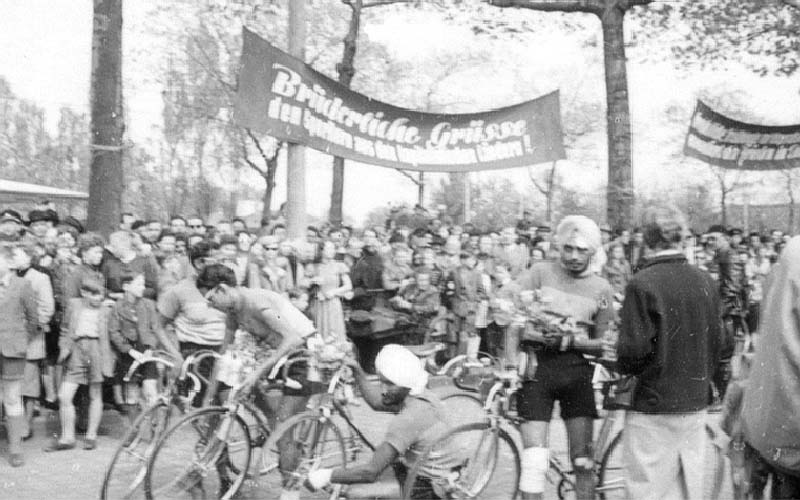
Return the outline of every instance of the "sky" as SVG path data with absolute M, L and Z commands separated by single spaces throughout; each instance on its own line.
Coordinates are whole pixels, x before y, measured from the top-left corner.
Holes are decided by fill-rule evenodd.
M 10 81 L 14 93 L 46 108 L 50 129 L 54 129 L 59 107 L 66 106 L 88 113 L 92 1 L 88 0 L 0 0 L 0 73 Z M 633 64 L 628 65 L 634 146 L 634 178 L 637 189 L 665 191 L 687 175 L 695 175 L 696 164 L 690 162 L 673 170 L 661 168 L 663 160 L 654 149 L 663 136 L 680 137 L 685 126 L 680 125 L 674 130 L 659 129 L 662 116 L 672 103 L 690 107 L 700 93 L 733 88 L 740 89 L 749 97 L 748 107 L 767 121 L 776 124 L 800 123 L 800 79 L 761 78 L 744 70 L 710 72 L 698 69 L 687 74 L 680 74 L 669 64 Z M 581 63 L 587 50 L 567 40 L 555 39 L 545 47 L 508 47 L 508 69 L 491 75 L 466 75 L 449 83 L 451 93 L 469 95 L 479 109 L 509 105 L 520 69 L 536 83 L 536 72 L 546 73 L 549 88 L 534 84 L 529 99 L 555 88 L 562 89 L 562 110 L 572 105 L 586 94 L 599 95 L 603 93 L 602 66 L 599 62 L 599 48 L 590 64 Z M 364 26 L 370 37 L 386 44 L 394 58 L 412 60 L 424 51 L 474 42 L 468 27 L 444 26 L 427 15 L 387 17 L 380 25 Z M 371 208 L 394 202 L 415 203 L 417 186 L 392 169 L 348 163 L 345 180 L 345 213 L 360 221 Z M 160 118 L 160 89 L 143 77 L 141 68 L 123 65 L 130 138 L 143 144 L 155 134 Z M 317 215 L 325 214 L 328 208 L 331 180 L 331 158 L 313 151 L 307 153 L 307 190 L 308 212 Z M 152 0 L 125 0 L 123 51 L 148 42 L 136 33 L 147 20 L 146 13 Z M 605 178 L 605 164 L 576 164 L 566 160 L 564 170 L 578 187 L 589 189 L 602 185 Z M 472 174 L 474 179 L 506 177 L 522 185 L 530 185 L 526 168 Z M 285 199 L 285 169 L 279 169 L 275 201 L 276 205 Z M 441 174 L 428 175 L 430 186 L 438 184 Z M 603 140 L 585 147 L 606 148 Z

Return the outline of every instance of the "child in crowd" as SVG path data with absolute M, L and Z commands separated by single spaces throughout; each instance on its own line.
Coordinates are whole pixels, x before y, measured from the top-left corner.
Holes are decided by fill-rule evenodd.
M 50 279 L 47 275 L 32 266 L 34 255 L 34 246 L 18 246 L 13 249 L 13 253 L 17 275 L 30 283 L 36 300 L 38 316 L 35 335 L 29 339 L 26 356 L 26 363 L 24 375 L 23 392 L 27 430 L 22 440 L 30 439 L 33 433 L 32 424 L 35 403 L 42 395 L 43 381 L 48 397 L 54 398 L 55 386 L 51 377 L 43 377 L 46 355 L 45 336 L 50 327 L 50 322 L 55 311 L 54 295 Z
M 38 311 L 34 292 L 30 282 L 17 276 L 11 269 L 14 263 L 13 250 L 7 246 L 0 246 L 0 391 L 6 415 L 6 424 L 9 443 L 9 462 L 14 468 L 24 465 L 21 443 L 26 425 L 22 396 L 22 391 L 27 349 L 30 339 L 36 335 L 39 325 Z
M 44 449 L 49 452 L 72 449 L 76 446 L 75 429 L 75 408 L 73 404 L 73 398 L 79 386 L 86 384 L 89 388 L 89 419 L 83 448 L 89 451 L 96 448 L 97 433 L 103 409 L 102 392 L 102 383 L 105 377 L 113 377 L 113 355 L 111 351 L 108 333 L 108 308 L 103 306 L 104 288 L 101 282 L 89 274 L 82 279 L 80 286 L 80 297 L 69 299 L 61 327 L 59 363 L 65 365 L 63 381 L 59 393 L 60 415 L 62 432 L 60 437 Z
M 117 405 L 135 404 L 136 398 L 125 398 L 122 390 L 125 376 L 135 359 L 140 358 L 145 351 L 153 349 L 159 344 L 160 326 L 155 303 L 151 300 L 143 297 L 145 290 L 145 281 L 143 273 L 135 276 L 127 275 L 121 277 L 121 284 L 124 294 L 113 306 L 110 313 L 108 327 L 109 338 L 118 355 L 115 372 L 114 397 Z M 154 363 L 146 363 L 138 370 L 142 380 L 142 396 L 148 406 L 156 401 L 158 370 Z

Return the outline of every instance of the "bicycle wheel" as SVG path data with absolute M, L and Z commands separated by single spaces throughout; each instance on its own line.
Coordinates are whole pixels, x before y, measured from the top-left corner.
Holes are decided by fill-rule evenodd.
M 440 393 L 440 399 L 444 405 L 453 425 L 457 427 L 466 424 L 481 421 L 488 417 L 484 408 L 484 403 L 478 394 L 465 392 L 458 390 L 454 390 L 449 392 Z
M 146 499 L 229 499 L 238 491 L 245 479 L 251 457 L 251 444 L 248 426 L 239 415 L 232 415 L 226 407 L 211 407 L 198 410 L 184 417 L 164 433 L 157 443 L 149 461 L 144 483 Z
M 600 466 L 596 488 L 596 495 L 602 500 L 607 500 L 627 498 L 627 494 L 625 482 L 623 456 L 621 443 L 622 435 L 620 431 L 613 439 L 603 454 L 603 456 Z
M 347 456 L 344 439 L 340 429 L 331 419 L 323 416 L 319 412 L 314 411 L 293 416 L 278 426 L 276 439 L 269 442 L 272 459 L 279 463 L 280 475 L 268 476 L 272 479 L 270 487 L 276 490 L 281 488 L 294 489 L 302 486 L 296 482 L 305 477 L 310 471 L 322 468 L 342 468 L 347 466 Z M 330 493 L 322 491 L 314 493 L 303 491 L 303 498 L 330 498 Z
M 137 416 L 117 447 L 105 472 L 100 496 L 101 500 L 111 500 L 137 498 L 143 498 L 143 493 L 141 487 L 146 472 L 148 458 L 151 454 L 158 439 L 169 426 L 182 412 L 177 405 L 168 405 L 165 401 L 160 401 Z
M 430 498 L 432 492 L 441 497 L 449 499 L 510 499 L 517 498 L 520 472 L 520 456 L 516 445 L 506 431 L 486 422 L 481 422 L 459 426 L 445 434 L 429 447 L 414 464 L 405 480 L 403 491 L 405 499 Z

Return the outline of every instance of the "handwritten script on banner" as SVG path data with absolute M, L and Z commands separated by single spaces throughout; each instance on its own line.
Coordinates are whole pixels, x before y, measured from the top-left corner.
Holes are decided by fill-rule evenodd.
M 404 109 L 374 100 L 350 90 L 273 46 L 245 28 L 242 62 L 236 99 L 235 119 L 238 124 L 285 141 L 303 144 L 326 153 L 369 164 L 419 171 L 467 171 L 525 166 L 565 158 L 561 126 L 558 92 L 554 92 L 532 101 L 488 112 L 471 114 L 433 114 Z
M 724 168 L 748 170 L 776 170 L 800 167 L 800 125 L 784 126 L 767 126 L 744 123 L 729 118 L 713 110 L 703 102 L 698 101 L 690 126 L 684 147 L 684 154 Z

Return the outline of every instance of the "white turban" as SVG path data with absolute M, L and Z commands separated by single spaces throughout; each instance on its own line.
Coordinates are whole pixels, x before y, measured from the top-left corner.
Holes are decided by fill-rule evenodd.
M 597 224 L 592 220 L 587 217 L 580 215 L 571 215 L 564 218 L 559 224 L 556 230 L 556 236 L 559 246 L 563 245 L 567 242 L 572 241 L 576 244 L 580 245 L 584 245 L 591 250 L 595 251 L 602 246 L 602 239 L 600 230 Z
M 419 395 L 424 391 L 427 385 L 428 377 L 427 372 L 423 369 L 421 360 L 410 351 L 401 345 L 394 344 L 390 344 L 383 347 L 377 355 L 375 359 L 375 366 L 378 373 L 396 385 L 401 387 L 410 388 L 410 395 Z

